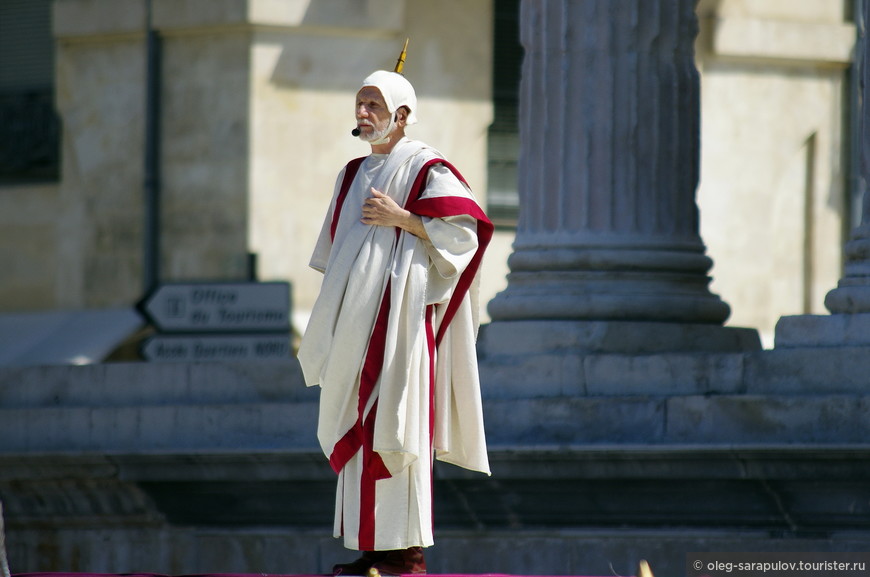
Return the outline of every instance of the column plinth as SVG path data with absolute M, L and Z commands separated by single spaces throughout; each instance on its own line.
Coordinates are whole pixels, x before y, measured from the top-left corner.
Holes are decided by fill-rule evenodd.
M 844 268 L 845 276 L 839 281 L 838 286 L 826 295 L 825 304 L 830 312 L 836 314 L 847 314 L 870 313 L 870 218 L 865 210 L 863 217 L 863 224 L 854 230 L 850 240 L 845 247 L 846 264 Z M 864 203 L 865 207 L 870 207 L 870 203 L 865 192 Z

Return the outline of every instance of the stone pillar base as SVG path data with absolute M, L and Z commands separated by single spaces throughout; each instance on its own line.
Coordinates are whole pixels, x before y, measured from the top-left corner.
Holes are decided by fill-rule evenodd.
M 860 314 L 800 315 L 783 317 L 778 321 L 775 331 L 775 348 L 870 346 L 870 312 Z
M 516 355 L 553 354 L 561 351 L 599 353 L 622 353 L 645 354 L 672 352 L 738 352 L 761 350 L 761 345 L 758 333 L 755 329 L 724 327 L 718 325 L 656 322 L 618 321 L 530 320 L 496 321 L 482 327 L 478 346 L 482 355 Z
M 866 313 L 870 312 L 870 277 L 848 276 L 840 280 L 837 287 L 826 295 L 825 304 L 829 311 L 835 314 L 847 314 Z M 866 268 L 870 268 L 870 264 L 866 264 Z
M 653 238 L 622 240 L 610 239 L 610 246 L 602 239 L 571 243 L 558 234 L 538 234 L 531 238 L 517 239 L 509 263 L 508 287 L 488 303 L 488 312 L 494 321 L 565 319 L 583 321 L 627 321 L 660 323 L 711 324 L 721 325 L 730 315 L 730 307 L 708 289 L 710 279 L 707 274 L 713 264 L 699 241 L 665 241 Z

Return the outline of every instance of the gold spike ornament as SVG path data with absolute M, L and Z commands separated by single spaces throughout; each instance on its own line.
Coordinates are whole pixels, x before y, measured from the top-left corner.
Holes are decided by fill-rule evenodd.
M 403 74 L 404 65 L 405 63 L 406 53 L 409 41 L 409 38 L 406 38 L 403 48 L 394 68 L 394 72 L 401 74 Z
M 637 577 L 654 577 L 651 568 L 646 560 L 640 560 L 639 564 Z

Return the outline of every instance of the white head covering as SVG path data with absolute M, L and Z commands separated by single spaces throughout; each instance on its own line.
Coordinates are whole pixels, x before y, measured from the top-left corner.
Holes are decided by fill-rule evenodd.
M 380 70 L 369 75 L 363 82 L 361 88 L 371 86 L 379 89 L 384 99 L 389 112 L 393 113 L 402 106 L 406 106 L 410 111 L 407 118 L 407 125 L 417 123 L 416 115 L 417 103 L 415 91 L 413 87 L 407 79 L 399 73 Z

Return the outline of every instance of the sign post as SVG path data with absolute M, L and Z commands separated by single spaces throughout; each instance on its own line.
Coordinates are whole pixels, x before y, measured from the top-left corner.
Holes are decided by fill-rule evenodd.
M 290 357 L 290 285 L 286 282 L 240 283 L 227 282 L 223 283 L 174 283 L 160 285 L 139 303 L 138 310 L 159 332 L 143 344 L 142 353 L 147 360 L 162 361 L 215 361 L 285 359 Z

